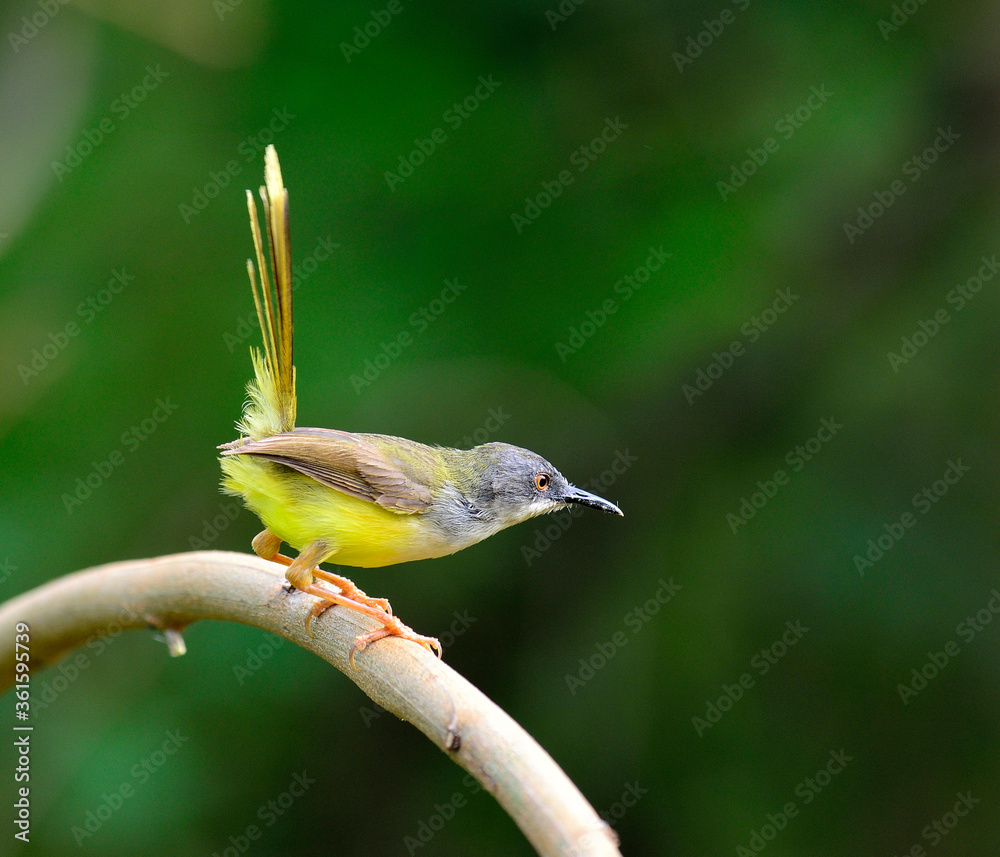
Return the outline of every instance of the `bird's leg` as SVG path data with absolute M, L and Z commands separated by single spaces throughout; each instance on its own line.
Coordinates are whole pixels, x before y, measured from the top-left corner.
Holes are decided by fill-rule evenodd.
M 290 564 L 291 560 L 289 558 L 281 556 L 278 552 L 280 547 L 281 540 L 268 529 L 264 529 L 253 538 L 252 543 L 253 549 L 258 556 L 264 559 L 277 561 L 288 560 L 283 564 Z
M 440 642 L 435 638 L 418 634 L 381 606 L 385 599 L 370 599 L 349 580 L 318 569 L 317 565 L 334 553 L 325 542 L 318 540 L 306 545 L 294 560 L 279 554 L 280 539 L 268 530 L 264 530 L 253 539 L 254 550 L 263 558 L 289 565 L 285 576 L 294 588 L 323 599 L 313 606 L 306 620 L 307 631 L 312 619 L 320 615 L 333 604 L 338 604 L 375 619 L 382 627 L 366 634 L 359 635 L 349 654 L 349 659 L 353 667 L 355 652 L 364 650 L 368 645 L 387 636 L 396 636 L 419 644 L 441 656 Z M 332 582 L 342 591 L 337 593 L 315 583 L 315 577 Z
M 387 599 L 369 597 L 350 580 L 317 567 L 313 569 L 313 574 L 317 577 L 336 586 L 344 596 L 353 600 L 381 610 L 391 615 L 393 611 Z
M 392 608 L 387 599 L 369 597 L 349 579 L 321 569 L 317 565 L 311 569 L 312 575 L 336 586 L 346 598 L 383 611 L 392 616 Z M 259 557 L 291 567 L 296 560 L 278 553 L 281 540 L 266 528 L 253 539 L 252 546 Z M 291 584 L 301 589 L 292 579 L 290 571 L 285 574 Z
M 439 659 L 443 657 L 440 642 L 437 638 L 418 634 L 408 626 L 402 623 L 395 616 L 388 616 L 389 621 L 384 623 L 382 628 L 357 637 L 349 655 L 350 664 L 356 669 L 354 662 L 354 656 L 356 652 L 364 651 L 367 646 L 387 636 L 397 636 L 418 643 L 437 655 Z

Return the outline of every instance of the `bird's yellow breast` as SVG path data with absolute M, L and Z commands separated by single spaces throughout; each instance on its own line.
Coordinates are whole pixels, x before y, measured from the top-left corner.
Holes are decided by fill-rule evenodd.
M 317 540 L 322 540 L 335 550 L 329 558 L 332 563 L 363 567 L 376 567 L 415 560 L 443 556 L 454 552 L 459 547 L 449 545 L 433 522 L 418 514 L 399 514 L 369 501 L 352 497 L 281 465 L 248 456 L 223 456 L 221 463 L 224 474 L 223 488 L 228 493 L 240 496 L 270 531 L 297 550 Z

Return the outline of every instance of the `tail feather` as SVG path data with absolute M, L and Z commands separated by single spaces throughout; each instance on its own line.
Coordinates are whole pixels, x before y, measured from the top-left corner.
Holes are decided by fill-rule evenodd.
M 296 417 L 295 373 L 293 361 L 292 274 L 288 206 L 288 191 L 283 185 L 277 156 L 273 146 L 268 146 L 265 155 L 265 185 L 260 188 L 266 226 L 270 265 L 265 258 L 256 204 L 251 193 L 246 191 L 260 282 L 259 290 L 253 262 L 248 260 L 247 265 L 254 301 L 263 338 L 263 351 L 251 349 L 255 375 L 248 385 L 248 398 L 243 415 L 237 426 L 240 432 L 256 440 L 294 428 Z

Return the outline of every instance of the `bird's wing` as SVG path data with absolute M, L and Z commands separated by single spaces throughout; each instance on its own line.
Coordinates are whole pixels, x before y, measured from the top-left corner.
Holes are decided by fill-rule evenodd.
M 225 445 L 223 455 L 252 455 L 278 462 L 345 494 L 375 503 L 399 514 L 422 513 L 431 504 L 432 498 L 428 486 L 415 477 L 413 462 L 406 464 L 366 437 L 336 430 L 313 428 L 296 428 L 291 431 L 269 436 L 257 441 Z M 401 443 L 416 447 L 422 446 L 402 439 Z

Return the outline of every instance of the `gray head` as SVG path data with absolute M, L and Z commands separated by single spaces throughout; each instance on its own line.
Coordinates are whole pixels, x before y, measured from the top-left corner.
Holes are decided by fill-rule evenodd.
M 466 452 L 477 463 L 477 481 L 480 487 L 477 498 L 482 509 L 504 527 L 574 504 L 587 506 L 618 515 L 624 515 L 616 505 L 598 496 L 573 486 L 551 463 L 531 451 L 504 443 L 488 443 Z

